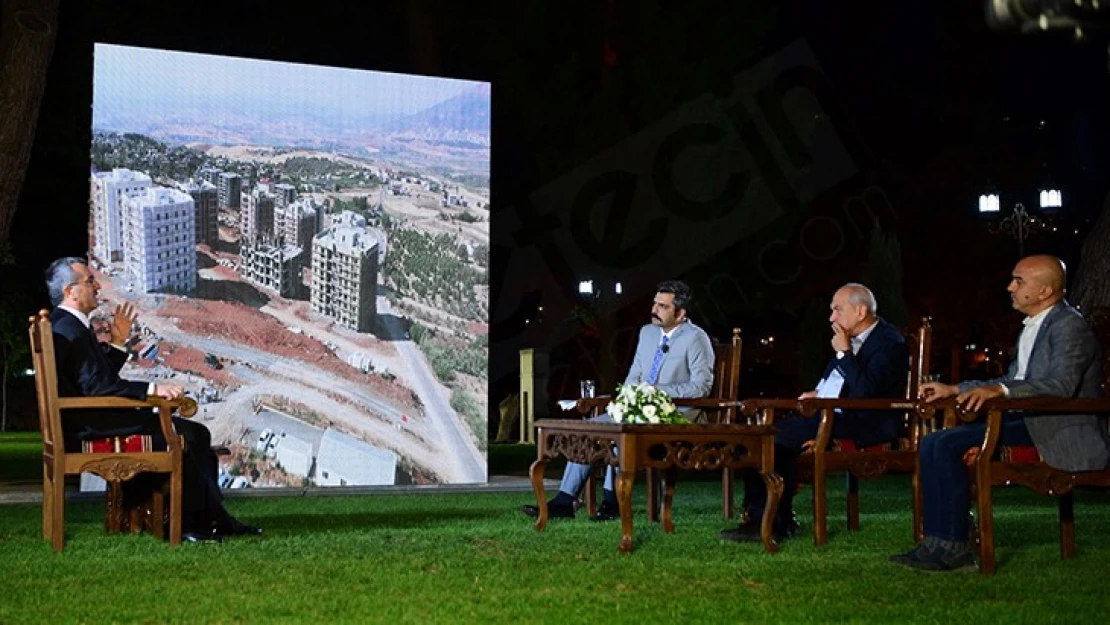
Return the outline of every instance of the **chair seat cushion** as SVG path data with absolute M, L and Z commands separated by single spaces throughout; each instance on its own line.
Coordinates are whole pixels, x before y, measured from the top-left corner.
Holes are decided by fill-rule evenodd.
M 127 436 L 118 436 L 82 441 L 82 453 L 100 453 L 143 452 L 154 451 L 151 435 L 145 435 L 135 434 Z
M 1043 461 L 1036 446 L 1004 446 L 1001 451 L 1001 460 L 1005 462 L 1022 463 L 1037 463 Z
M 1003 462 L 1021 464 L 1030 464 L 1042 462 L 1043 460 L 1035 446 L 1003 446 L 999 449 L 998 456 L 999 461 Z M 964 464 L 971 468 L 974 465 L 979 455 L 980 447 L 972 447 L 967 450 L 963 457 Z
M 862 452 L 897 451 L 910 450 L 910 441 L 906 438 L 901 438 L 896 441 L 890 441 L 864 446 L 858 445 L 854 439 L 841 438 L 843 439 L 833 439 L 831 446 L 831 451 L 846 452 Z

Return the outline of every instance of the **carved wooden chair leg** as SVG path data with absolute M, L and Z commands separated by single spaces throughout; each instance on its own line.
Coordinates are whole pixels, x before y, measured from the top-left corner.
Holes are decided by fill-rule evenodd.
M 847 507 L 847 526 L 850 531 L 858 531 L 860 527 L 859 494 L 859 478 L 849 471 L 846 475 Z
M 50 522 L 51 528 L 51 536 L 52 546 L 54 550 L 59 552 L 64 549 L 64 522 L 65 508 L 64 489 L 60 487 L 62 484 L 56 484 L 49 496 L 51 500 L 51 518 Z M 64 481 L 64 476 L 56 475 L 53 477 L 57 481 Z
M 169 477 L 169 487 L 170 501 L 168 505 L 169 512 L 169 543 L 173 546 L 178 546 L 182 543 L 183 523 L 183 482 L 182 471 L 176 470 Z M 540 492 L 542 495 L 542 468 L 540 473 L 541 488 Z
M 105 508 L 105 532 L 111 534 L 119 533 L 124 525 L 125 507 L 123 499 L 123 486 L 121 481 L 117 480 L 112 480 L 107 483 L 106 489 Z
M 911 479 L 912 486 L 913 526 L 913 538 L 914 542 L 920 542 L 924 539 L 923 530 L 923 511 L 924 507 L 922 487 L 920 483 L 920 475 L 919 456 L 917 461 L 918 465 L 915 469 Z
M 54 486 L 51 473 L 44 465 L 43 487 L 42 526 L 43 540 L 52 540 L 53 504 L 53 500 L 51 496 Z
M 150 531 L 160 539 L 165 539 L 165 515 L 167 511 L 165 503 L 166 495 L 164 488 L 159 488 L 154 491 L 148 517 L 150 526 Z
M 989 484 L 981 484 L 978 489 L 978 506 L 979 516 L 978 529 L 980 560 L 980 571 L 984 574 L 993 574 L 996 570 L 993 529 L 993 515 L 991 497 L 991 489 Z
M 823 466 L 815 466 L 813 477 L 814 525 L 814 536 L 815 544 L 819 546 L 825 545 L 828 541 L 827 524 L 827 497 L 826 474 Z
M 650 468 L 646 468 L 646 475 L 647 514 L 649 522 L 658 522 L 659 518 L 660 498 L 661 494 L 658 482 L 660 477 L 660 473 Z
M 596 515 L 597 511 L 596 481 L 594 474 L 594 468 L 591 468 L 589 477 L 587 478 L 584 489 L 584 495 L 587 512 L 590 516 Z
M 145 511 L 142 506 L 132 506 L 127 511 L 128 515 L 129 529 L 130 533 L 137 534 L 142 532 L 144 523 Z
M 672 467 L 663 471 L 662 506 L 662 527 L 665 533 L 672 533 L 674 530 L 673 517 L 672 513 L 673 509 L 673 502 L 677 479 L 677 468 Z
M 722 473 L 722 496 L 723 500 L 722 505 L 723 514 L 726 519 L 731 519 L 735 517 L 734 496 L 734 473 L 733 469 L 725 468 Z
M 1060 527 L 1061 554 L 1063 559 L 1073 559 L 1075 555 L 1075 536 L 1074 513 L 1074 504 L 1073 493 L 1070 492 L 1058 497 L 1058 504 Z

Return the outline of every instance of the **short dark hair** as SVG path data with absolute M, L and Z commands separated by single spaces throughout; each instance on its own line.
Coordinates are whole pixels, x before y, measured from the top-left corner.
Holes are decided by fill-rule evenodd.
M 87 259 L 80 257 L 63 257 L 52 262 L 45 271 L 45 279 L 49 297 L 52 305 L 57 306 L 63 301 L 65 287 L 75 283 L 77 275 L 73 270 L 71 265 L 76 264 L 87 265 Z
M 659 293 L 666 293 L 674 295 L 674 305 L 676 309 L 688 310 L 693 298 L 691 290 L 688 285 L 681 281 L 675 280 L 666 280 L 658 284 L 656 291 Z

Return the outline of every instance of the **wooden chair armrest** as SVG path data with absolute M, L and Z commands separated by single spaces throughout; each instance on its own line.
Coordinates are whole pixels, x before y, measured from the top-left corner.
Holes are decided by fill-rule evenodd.
M 997 399 L 986 402 L 984 409 L 1007 411 L 1013 410 L 1022 411 L 1073 413 L 1095 413 L 1110 412 L 1110 399 L 1102 398 L 1065 398 L 1044 397 L 1040 398 L 1008 399 Z
M 613 397 L 606 395 L 602 395 L 590 398 L 581 398 L 577 400 L 576 409 L 579 413 L 585 415 L 604 410 Z
M 879 398 L 853 399 L 841 398 L 823 399 L 811 398 L 797 401 L 799 412 L 806 416 L 811 416 L 817 411 L 837 409 L 846 410 L 878 410 L 919 411 L 919 401 L 889 398 Z
M 799 406 L 797 399 L 769 398 L 750 398 L 738 402 L 738 413 L 750 423 L 752 418 L 759 414 L 760 418 L 758 422 L 764 425 L 773 425 L 776 411 L 780 410 L 789 411 L 796 411 Z
M 163 435 L 170 449 L 182 449 L 182 439 L 175 431 L 172 424 L 172 417 L 175 409 L 185 416 L 193 416 L 197 410 L 196 402 L 192 398 L 186 397 L 176 400 L 169 400 L 154 396 L 150 397 L 146 400 L 139 400 L 113 396 L 97 396 L 93 397 L 58 397 L 58 410 L 130 408 L 134 409 L 145 408 L 153 408 L 157 414 Z
M 795 399 L 775 398 L 749 398 L 739 402 L 740 412 L 746 416 L 751 416 L 761 410 L 771 409 L 774 410 L 797 410 L 799 406 L 799 400 Z
M 58 404 L 60 410 L 81 409 L 124 408 L 153 408 L 158 406 L 150 401 L 110 396 L 97 396 L 93 397 L 59 397 Z
M 714 398 L 709 397 L 705 398 L 675 398 L 671 400 L 676 406 L 683 407 L 691 407 L 705 409 L 725 409 L 739 406 L 740 402 L 723 398 Z
M 191 398 L 187 397 L 177 400 L 167 400 L 156 397 L 152 397 L 145 400 L 139 400 L 114 396 L 95 396 L 91 397 L 58 397 L 59 410 L 84 409 L 125 408 L 156 408 L 165 407 L 170 410 L 176 410 L 183 416 L 194 416 L 197 411 L 197 403 Z
M 979 412 L 968 411 L 955 402 L 955 398 L 948 398 L 921 405 L 937 410 L 942 410 L 951 415 L 961 422 L 974 422 L 983 419 L 989 411 L 1028 411 L 1046 413 L 1073 414 L 1110 412 L 1110 399 L 1102 398 L 1059 398 L 1046 397 L 1042 398 L 1006 399 L 995 399 L 985 402 Z

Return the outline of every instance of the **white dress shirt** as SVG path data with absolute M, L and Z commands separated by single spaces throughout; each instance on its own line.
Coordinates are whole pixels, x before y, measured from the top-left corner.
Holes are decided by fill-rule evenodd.
M 1017 371 L 1015 375 L 1015 379 L 1020 380 L 1024 380 L 1034 343 L 1040 328 L 1047 314 L 1051 311 L 1051 307 L 1031 317 L 1028 317 L 1023 321 L 1024 327 L 1019 339 L 1018 350 Z

